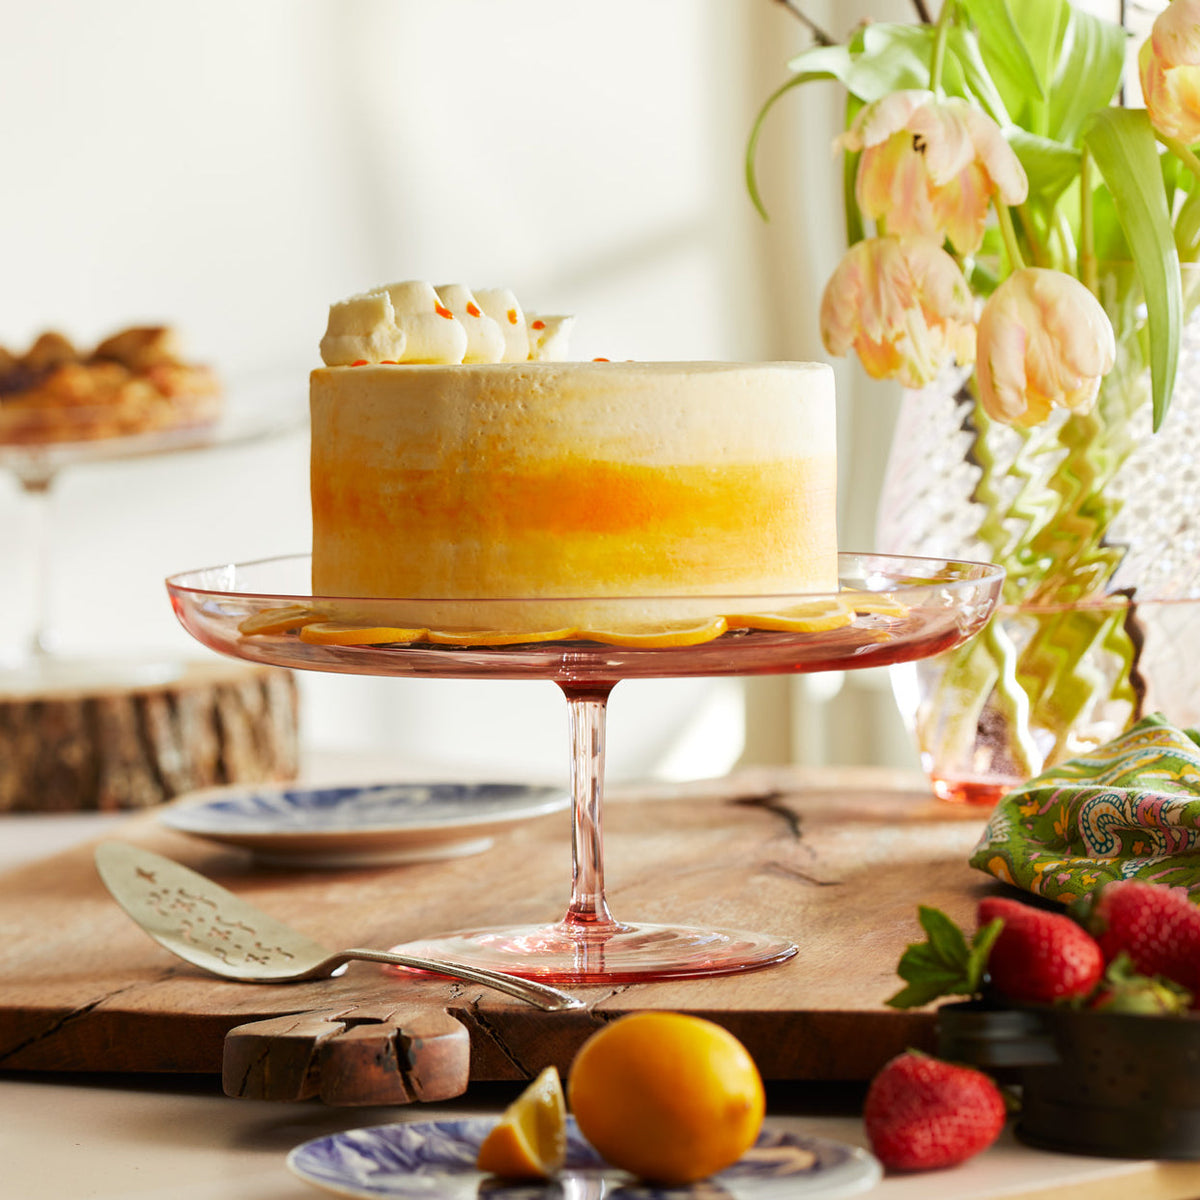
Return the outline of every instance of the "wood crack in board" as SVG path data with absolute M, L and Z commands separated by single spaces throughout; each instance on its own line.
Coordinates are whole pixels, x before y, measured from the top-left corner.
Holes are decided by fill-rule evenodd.
M 842 886 L 844 881 L 839 879 L 823 879 L 792 865 L 777 861 L 770 861 L 762 864 L 761 870 L 791 878 L 820 887 L 833 887 Z
M 526 1064 L 510 1046 L 502 1034 L 488 1018 L 482 1010 L 479 1001 L 475 999 L 466 1010 L 475 1028 L 487 1037 L 492 1045 L 511 1066 L 516 1073 L 518 1079 L 532 1079 L 536 1073 L 530 1066 Z
M 54 1037 L 72 1023 L 85 1017 L 110 1001 L 124 994 L 145 987 L 144 980 L 117 988 L 59 1015 L 44 1027 L 12 1045 L 0 1047 L 0 1067 L 13 1060 L 29 1048 Z M 175 973 L 173 968 L 159 975 L 160 980 L 168 978 Z
M 757 807 L 783 820 L 790 835 L 798 841 L 803 837 L 801 814 L 782 800 L 788 794 L 775 788 L 761 793 L 734 797 L 730 804 L 742 807 Z
M 473 1004 L 466 1008 L 450 1010 L 470 1029 L 473 1065 L 487 1064 L 482 1074 L 473 1074 L 474 1078 L 493 1080 L 530 1080 L 547 1065 L 555 1065 L 565 1079 L 578 1048 L 595 1031 L 624 1013 L 620 1011 L 610 1012 L 601 1007 L 638 991 L 638 985 L 609 985 L 593 995 L 582 996 L 584 1007 L 551 1013 L 542 1013 L 522 1005 L 495 1006 L 486 1002 Z

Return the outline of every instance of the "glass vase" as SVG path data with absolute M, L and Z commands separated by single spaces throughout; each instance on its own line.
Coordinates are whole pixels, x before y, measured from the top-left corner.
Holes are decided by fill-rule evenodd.
M 1143 309 L 1131 270 L 1118 268 L 1103 272 L 1100 293 L 1117 335 L 1117 359 L 1090 414 L 1056 411 L 1045 424 L 1024 429 L 991 421 L 980 408 L 967 371 L 946 372 L 932 387 L 904 394 L 881 496 L 877 532 L 880 551 L 994 561 L 1008 570 L 1002 603 L 989 625 L 972 643 L 921 663 L 891 669 L 896 700 L 936 794 L 949 801 L 986 805 L 1045 769 L 1109 740 L 1149 711 L 1163 711 L 1176 725 L 1200 724 L 1200 695 L 1190 665 L 1200 659 L 1200 320 L 1195 268 L 1185 269 L 1185 318 L 1173 402 L 1161 430 L 1153 434 Z

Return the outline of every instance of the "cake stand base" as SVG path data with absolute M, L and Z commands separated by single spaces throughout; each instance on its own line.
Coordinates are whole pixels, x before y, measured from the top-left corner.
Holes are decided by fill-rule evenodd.
M 783 939 L 759 933 L 644 924 L 606 923 L 596 926 L 584 926 L 565 921 L 550 925 L 487 928 L 454 933 L 392 947 L 396 952 L 450 960 L 551 983 L 580 985 L 640 982 L 671 978 L 698 977 L 738 973 L 785 961 L 795 955 L 797 946 Z M 408 973 L 404 968 L 384 968 L 399 975 Z

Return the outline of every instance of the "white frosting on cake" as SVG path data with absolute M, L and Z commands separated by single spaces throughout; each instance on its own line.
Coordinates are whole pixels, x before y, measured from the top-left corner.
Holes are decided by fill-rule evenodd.
M 526 315 L 509 289 L 487 289 L 476 292 L 459 283 L 436 287 L 425 281 L 409 281 L 383 286 L 338 302 L 330 307 L 327 329 L 319 348 L 326 366 L 346 366 L 363 363 L 458 364 L 564 360 L 566 356 L 566 343 L 573 317 Z

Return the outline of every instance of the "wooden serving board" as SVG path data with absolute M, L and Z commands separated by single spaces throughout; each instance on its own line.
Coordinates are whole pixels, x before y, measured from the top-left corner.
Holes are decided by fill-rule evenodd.
M 294 985 L 247 985 L 218 980 L 176 959 L 139 930 L 110 898 L 95 872 L 90 845 L 0 875 L 0 1070 L 221 1073 L 229 1093 L 278 1099 L 317 1095 L 334 1104 L 441 1098 L 461 1092 L 471 1080 L 518 1080 L 554 1062 L 564 1074 L 578 1046 L 603 1021 L 642 1008 L 685 1010 L 720 1022 L 745 1042 L 768 1080 L 863 1080 L 906 1045 L 932 1046 L 933 1012 L 896 1012 L 883 1003 L 899 986 L 894 967 L 906 944 L 919 938 L 916 904 L 932 903 L 966 924 L 990 881 L 966 865 L 983 820 L 932 800 L 920 778 L 882 769 L 823 771 L 756 768 L 719 781 L 613 790 L 606 803 L 605 842 L 609 902 L 616 918 L 761 930 L 790 937 L 801 950 L 785 964 L 736 976 L 575 989 L 589 1004 L 584 1010 L 548 1014 L 482 988 L 424 977 L 398 979 L 369 964 L 353 964 L 341 978 Z M 561 813 L 515 826 L 482 855 L 423 864 L 337 871 L 292 871 L 257 866 L 247 854 L 169 831 L 147 813 L 117 828 L 113 835 L 182 861 L 333 948 L 353 945 L 381 947 L 454 928 L 555 920 L 567 906 L 570 852 L 569 814 Z

